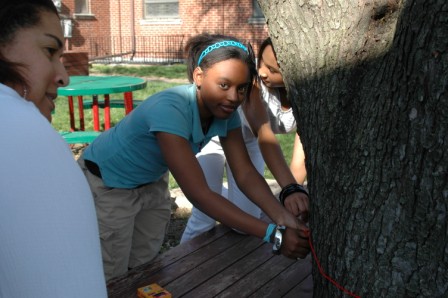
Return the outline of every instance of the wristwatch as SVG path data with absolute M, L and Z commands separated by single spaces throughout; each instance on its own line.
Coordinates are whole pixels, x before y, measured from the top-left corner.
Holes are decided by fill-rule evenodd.
M 273 250 L 272 250 L 274 254 L 279 255 L 280 253 L 281 246 L 282 244 L 283 234 L 286 229 L 286 227 L 285 226 L 277 225 L 275 229 L 274 235 L 274 239 Z

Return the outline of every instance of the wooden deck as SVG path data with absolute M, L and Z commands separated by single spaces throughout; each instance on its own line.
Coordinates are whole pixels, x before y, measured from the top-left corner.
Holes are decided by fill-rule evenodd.
M 157 283 L 171 293 L 173 298 L 184 297 L 289 297 L 312 297 L 311 261 L 310 256 L 303 260 L 292 260 L 282 256 L 272 255 L 272 244 L 267 244 L 255 237 L 239 234 L 224 226 L 220 225 L 214 229 L 192 240 L 175 247 L 160 255 L 151 262 L 130 270 L 126 275 L 108 281 L 108 289 L 109 297 L 125 298 L 130 297 L 136 297 L 137 288 L 153 283 Z

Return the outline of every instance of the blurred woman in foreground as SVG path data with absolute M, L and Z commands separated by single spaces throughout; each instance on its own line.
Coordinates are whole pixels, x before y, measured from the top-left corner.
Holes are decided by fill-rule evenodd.
M 57 88 L 68 84 L 68 76 L 61 61 L 64 40 L 57 10 L 51 0 L 25 0 L 9 1 L 1 0 L 0 5 L 0 139 L 2 140 L 0 162 L 0 297 L 107 297 L 104 275 L 103 274 L 96 216 L 92 197 L 86 180 L 76 163 L 67 145 L 50 124 Z

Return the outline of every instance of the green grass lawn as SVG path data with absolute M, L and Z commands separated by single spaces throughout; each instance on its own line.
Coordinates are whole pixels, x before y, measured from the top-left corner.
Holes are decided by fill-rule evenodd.
M 187 79 L 187 71 L 186 64 L 174 64 L 172 65 L 147 65 L 139 66 L 141 65 L 129 66 L 117 65 L 113 66 L 105 65 L 93 65 L 90 69 L 90 74 L 100 73 L 108 75 L 124 75 L 144 77 L 162 77 L 168 79 Z
M 186 65 L 183 64 L 167 66 L 160 65 L 152 66 L 119 66 L 93 65 L 90 70 L 91 74 L 126 75 L 145 77 L 158 77 L 162 79 L 158 80 L 149 80 L 146 89 L 134 91 L 133 94 L 134 99 L 145 99 L 155 93 L 174 86 L 185 83 L 169 82 L 163 79 L 186 79 Z M 58 97 L 56 100 L 56 108 L 53 115 L 52 124 L 57 131 L 70 131 L 70 126 L 68 108 L 68 102 L 66 97 Z M 289 163 L 291 159 L 294 142 L 294 133 L 284 135 L 276 135 L 279 141 L 284 153 L 286 161 Z M 111 111 L 111 126 L 117 123 L 125 116 L 124 108 L 113 108 Z M 93 130 L 92 112 L 91 109 L 84 109 L 85 125 L 85 130 Z M 79 129 L 79 122 L 77 114 L 77 99 L 74 97 L 76 126 Z M 178 187 L 175 180 L 170 175 L 170 188 Z M 265 177 L 269 179 L 273 179 L 271 172 L 265 167 Z M 110 99 L 121 99 L 120 94 L 111 94 Z M 100 123 L 103 125 L 102 111 L 100 109 Z

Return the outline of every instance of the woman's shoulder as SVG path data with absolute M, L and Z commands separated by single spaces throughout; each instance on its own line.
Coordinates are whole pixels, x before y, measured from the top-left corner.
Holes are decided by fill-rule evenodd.
M 2 147 L 2 155 L 0 159 L 3 159 L 2 165 L 6 159 L 14 159 L 21 162 L 28 167 L 36 166 L 41 168 L 53 165 L 52 169 L 57 169 L 61 171 L 60 175 L 64 174 L 63 170 L 70 173 L 73 169 L 73 157 L 67 143 L 62 138 L 51 124 L 40 112 L 33 103 L 29 102 L 18 96 L 8 96 L 1 92 L 0 97 L 0 124 L 8 129 L 0 129 L 0 138 L 5 141 Z
M 36 106 L 31 102 L 24 99 L 17 94 L 14 90 L 10 89 L 6 89 L 3 84 L 0 88 L 0 121 L 2 124 L 2 126 L 6 126 L 10 129 L 19 128 L 23 126 L 25 127 L 32 128 L 38 127 L 47 124 L 48 120 L 41 114 Z
M 68 147 L 59 134 L 47 119 L 42 115 L 38 109 L 33 103 L 22 98 L 16 93 L 11 93 L 7 89 L 5 93 L 4 85 L 0 87 L 0 122 L 2 126 L 9 128 L 0 130 L 0 137 L 4 140 L 10 140 L 10 142 L 27 143 L 33 145 L 28 147 L 35 147 L 33 146 L 48 147 L 55 146 Z
M 0 105 L 2 106 L 1 111 L 3 115 L 12 114 L 9 110 L 13 109 L 17 109 L 24 112 L 30 111 L 37 110 L 37 109 L 33 103 L 22 98 L 16 91 L 9 87 L 0 83 Z

